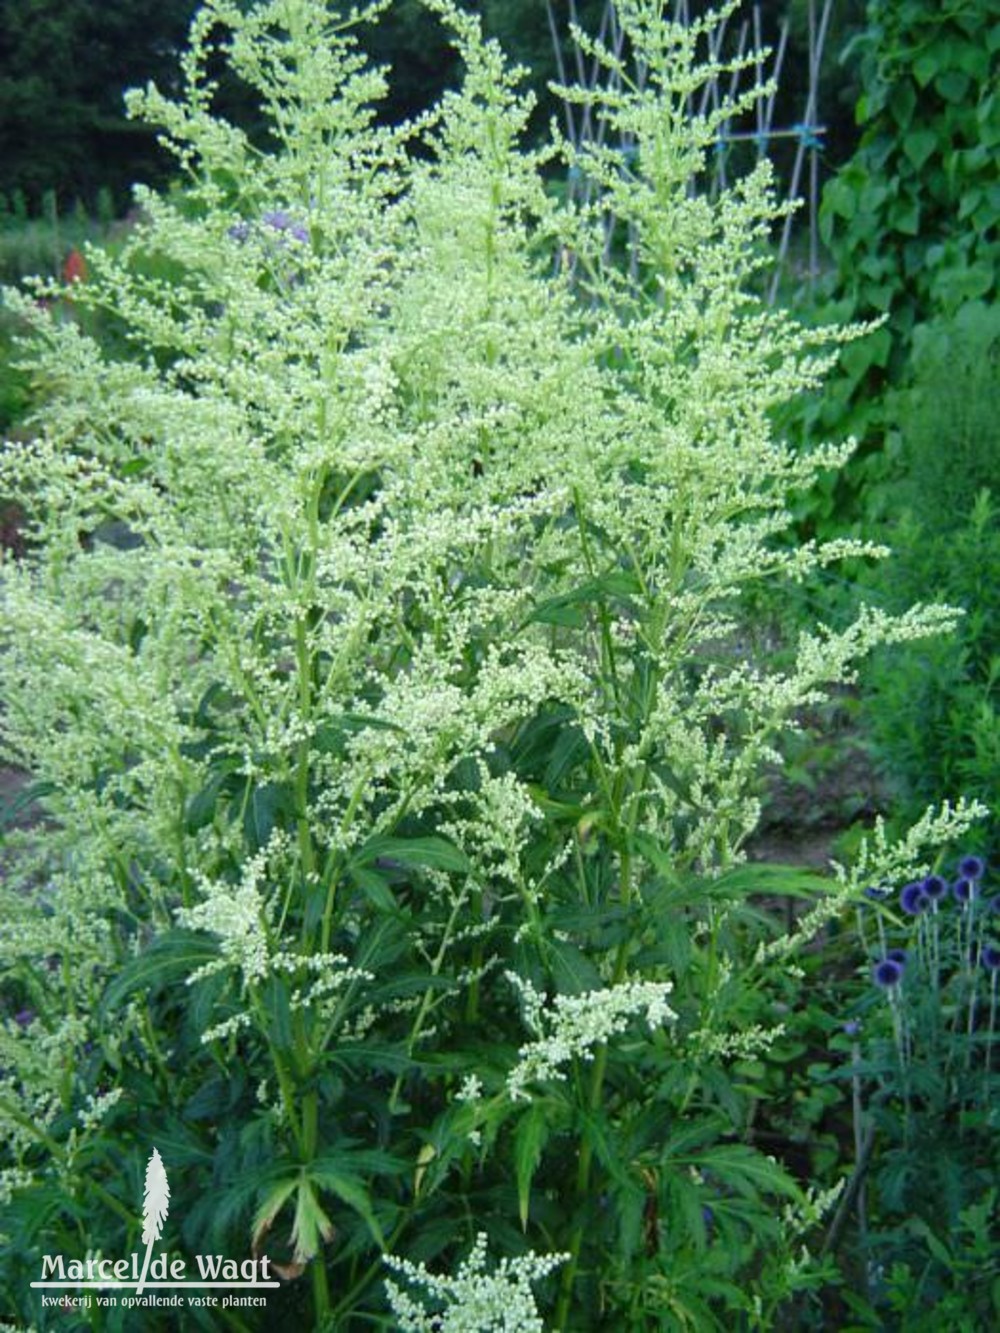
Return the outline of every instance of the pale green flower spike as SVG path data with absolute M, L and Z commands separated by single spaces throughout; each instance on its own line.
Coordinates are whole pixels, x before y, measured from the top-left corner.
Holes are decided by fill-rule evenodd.
M 513 1259 L 502 1259 L 491 1272 L 487 1272 L 487 1236 L 481 1232 L 468 1256 L 453 1277 L 431 1274 L 425 1266 L 387 1256 L 386 1261 L 390 1268 L 412 1285 L 422 1289 L 428 1300 L 417 1300 L 391 1281 L 385 1283 L 400 1333 L 543 1333 L 544 1326 L 531 1291 L 531 1284 L 559 1267 L 570 1256 L 526 1254 Z

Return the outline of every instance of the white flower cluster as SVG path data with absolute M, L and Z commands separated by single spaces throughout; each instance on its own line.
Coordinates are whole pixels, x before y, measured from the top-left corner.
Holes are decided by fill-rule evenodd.
M 537 1039 L 520 1047 L 518 1064 L 507 1076 L 507 1089 L 512 1100 L 531 1100 L 527 1086 L 533 1082 L 565 1078 L 565 1066 L 575 1058 L 585 1061 L 593 1060 L 596 1049 L 611 1037 L 624 1031 L 635 1014 L 643 1014 L 651 1029 L 655 1029 L 677 1017 L 666 1002 L 673 983 L 631 981 L 578 995 L 557 995 L 549 1005 L 528 981 L 508 971 L 507 977 L 521 994 L 526 1026 L 536 1034 Z
M 472 1074 L 466 1077 L 455 1095 L 455 1100 L 459 1102 L 475 1103 L 481 1100 L 483 1091 L 483 1085 L 478 1075 Z
M 301 967 L 318 974 L 311 984 L 293 991 L 290 998 L 290 1009 L 308 1009 L 318 1005 L 325 1012 L 344 988 L 354 982 L 374 980 L 374 974 L 368 970 L 352 966 L 345 955 L 318 953 L 310 956 L 294 955 L 283 955 L 279 961 L 290 972 Z
M 78 1116 L 80 1123 L 84 1130 L 91 1130 L 101 1123 L 109 1111 L 116 1105 L 123 1095 L 123 1090 L 119 1087 L 98 1095 L 91 1094 L 87 1096 L 85 1106 L 79 1111 Z
M 260 885 L 268 873 L 270 860 L 281 841 L 276 835 L 268 845 L 246 861 L 238 885 L 199 876 L 198 885 L 204 895 L 203 901 L 190 908 L 177 908 L 175 917 L 180 925 L 214 934 L 220 938 L 223 962 L 240 968 L 246 982 L 253 983 L 264 978 L 272 963 L 272 947 L 268 929 L 273 907 Z M 194 972 L 188 979 L 190 985 L 218 967 L 211 963 Z
M 251 1027 L 253 1022 L 251 1014 L 245 1010 L 241 1010 L 206 1029 L 202 1034 L 201 1039 L 202 1044 L 208 1045 L 217 1041 L 224 1041 Z
M 543 1324 L 530 1287 L 569 1259 L 565 1254 L 541 1255 L 530 1253 L 513 1258 L 503 1258 L 492 1272 L 487 1272 L 487 1236 L 480 1232 L 470 1254 L 454 1276 L 440 1276 L 430 1273 L 425 1266 L 387 1255 L 386 1264 L 408 1282 L 424 1291 L 425 1296 L 418 1301 L 388 1279 L 385 1286 L 400 1333 L 543 1333 Z
M 693 1032 L 688 1039 L 695 1050 L 703 1055 L 728 1058 L 749 1059 L 768 1051 L 775 1041 L 785 1033 L 785 1024 L 778 1024 L 769 1028 L 753 1025 L 739 1031 L 723 1033 L 701 1030 Z

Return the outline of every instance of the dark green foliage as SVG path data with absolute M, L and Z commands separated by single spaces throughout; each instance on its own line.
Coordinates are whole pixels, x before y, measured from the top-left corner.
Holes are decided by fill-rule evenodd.
M 897 555 L 873 573 L 870 582 L 880 600 L 893 607 L 933 597 L 964 608 L 966 613 L 955 636 L 943 641 L 901 647 L 876 656 L 867 674 L 862 716 L 872 736 L 878 761 L 897 796 L 896 814 L 901 818 L 916 814 L 929 801 L 966 795 L 980 798 L 994 811 L 1000 809 L 1000 519 L 1000 317 L 997 310 L 971 304 L 955 319 L 941 320 L 916 330 L 912 383 L 891 398 L 891 423 L 903 477 L 874 496 L 871 503 L 892 525 L 888 532 Z
M 954 318 L 967 301 L 996 299 L 1000 271 L 1000 181 L 995 170 L 1000 139 L 1000 27 L 995 0 L 966 0 L 943 6 L 931 0 L 869 0 L 866 27 L 845 53 L 845 60 L 859 60 L 864 91 L 856 108 L 862 135 L 857 153 L 824 190 L 820 229 L 836 267 L 817 318 L 886 319 L 881 328 L 843 351 L 840 373 L 804 411 L 801 424 L 810 438 L 853 433 L 863 443 L 861 454 L 838 487 L 812 499 L 808 525 L 823 531 L 856 516 L 862 489 L 892 473 L 892 460 L 880 451 L 886 431 L 884 392 L 903 381 L 920 326 L 939 317 Z
M 93 206 L 101 186 L 111 189 L 119 204 L 126 203 L 133 181 L 162 179 L 166 162 L 150 129 L 126 121 L 121 97 L 126 88 L 152 79 L 172 85 L 176 63 L 197 0 L 130 0 L 126 3 L 105 3 L 101 0 L 0 0 L 0 159 L 4 164 L 4 188 L 23 191 L 33 212 L 38 210 L 46 189 L 58 190 L 61 205 L 79 197 Z

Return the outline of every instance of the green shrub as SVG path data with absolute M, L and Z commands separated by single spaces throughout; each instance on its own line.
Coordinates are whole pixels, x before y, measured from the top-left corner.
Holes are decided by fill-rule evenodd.
M 772 437 L 771 406 L 817 380 L 830 358 L 782 312 L 767 311 L 744 287 L 774 213 L 766 164 L 713 203 L 691 193 L 726 107 L 692 122 L 685 113 L 706 74 L 694 66 L 698 34 L 662 22 L 659 3 L 622 4 L 620 11 L 646 75 L 619 93 L 570 94 L 638 146 L 631 164 L 597 149 L 526 152 L 518 146 L 529 108 L 497 50 L 449 0 L 433 0 L 465 67 L 464 84 L 418 123 L 381 130 L 370 105 L 384 90 L 351 43 L 353 24 L 317 0 L 206 7 L 184 60 L 185 92 L 176 103 L 152 88 L 132 109 L 163 125 L 190 182 L 184 195 L 140 194 L 142 218 L 116 254 L 90 250 L 77 322 L 51 320 L 30 298 L 7 301 L 36 331 L 27 362 L 45 400 L 33 438 L 0 458 L 0 490 L 17 494 L 29 515 L 31 558 L 3 565 L 0 680 L 4 756 L 32 773 L 44 824 L 8 839 L 1 937 L 4 1296 L 8 1307 L 44 1324 L 35 1280 L 41 1252 L 110 1255 L 138 1249 L 142 1169 L 154 1144 L 171 1174 L 164 1247 L 171 1255 L 254 1249 L 285 1264 L 266 1326 L 430 1327 L 407 1278 L 448 1309 L 448 1328 L 770 1327 L 777 1306 L 822 1279 L 799 1248 L 819 1206 L 750 1140 L 751 1071 L 778 1035 L 796 975 L 789 958 L 858 887 L 846 872 L 837 883 L 785 875 L 776 885 L 810 894 L 832 890 L 788 939 L 750 905 L 767 872 L 741 865 L 759 814 L 759 773 L 803 708 L 851 673 L 878 642 L 906 641 L 952 624 L 946 609 L 867 612 L 842 631 L 804 632 L 786 671 L 745 659 L 740 599 L 763 580 L 793 579 L 862 547 L 846 542 L 792 549 L 774 540 L 788 524 L 786 497 L 847 450 L 803 454 Z M 540 169 L 554 151 L 589 173 L 636 234 L 643 270 L 637 283 L 605 262 L 599 212 L 558 210 Z M 256 90 L 272 124 L 271 153 L 213 114 L 208 68 L 221 30 L 236 73 Z M 974 806 L 929 817 L 900 848 L 879 843 L 857 874 L 897 873 L 961 830 Z M 88 318 L 113 314 L 127 357 L 88 333 Z M 551 258 L 573 254 L 576 283 Z
M 863 91 L 856 110 L 862 135 L 857 152 L 824 189 L 820 227 L 835 268 L 813 315 L 818 319 L 885 319 L 883 326 L 844 350 L 840 365 L 823 390 L 794 412 L 797 430 L 814 439 L 851 434 L 862 443 L 858 455 L 842 475 L 825 479 L 803 515 L 804 528 L 824 533 L 844 531 L 844 524 L 868 517 L 868 491 L 897 474 L 894 456 L 886 448 L 888 393 L 905 382 L 925 324 L 956 319 L 965 304 L 996 301 L 1000 279 L 1000 188 L 995 175 L 1000 136 L 1000 33 L 994 0 L 964 0 L 943 6 L 935 0 L 868 0 L 866 25 L 844 56 L 859 59 Z
M 864 676 L 863 719 L 881 768 L 896 792 L 900 817 L 913 816 L 926 802 L 966 794 L 980 798 L 995 813 L 1000 805 L 1000 528 L 995 497 L 1000 494 L 1000 318 L 996 309 L 969 305 L 958 318 L 927 325 L 916 339 L 911 384 L 891 399 L 901 477 L 872 502 L 886 518 L 895 511 L 891 538 L 897 551 L 891 569 L 870 577 L 870 589 L 887 608 L 903 608 L 913 596 L 934 596 L 966 610 L 953 637 L 875 655 Z M 1000 850 L 994 815 L 992 850 Z

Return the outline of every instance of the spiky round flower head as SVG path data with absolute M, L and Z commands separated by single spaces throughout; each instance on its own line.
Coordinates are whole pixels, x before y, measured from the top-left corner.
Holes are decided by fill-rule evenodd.
M 980 955 L 980 961 L 985 968 L 991 972 L 995 972 L 1000 970 L 1000 948 L 995 943 L 987 942 L 983 944 Z
M 900 905 L 903 911 L 910 915 L 917 915 L 926 910 L 930 905 L 931 900 L 924 891 L 922 882 L 915 881 L 905 885 L 900 894 Z
M 925 895 L 933 902 L 942 899 L 947 893 L 949 887 L 948 882 L 944 877 L 936 874 L 930 874 L 922 882 L 922 888 Z
M 968 904 L 975 898 L 977 889 L 977 881 L 966 877 L 960 877 L 952 884 L 952 892 L 955 899 L 964 906 Z
M 898 985 L 902 978 L 904 970 L 903 964 L 894 959 L 888 957 L 878 961 L 873 970 L 873 979 L 876 985 L 883 988 L 890 989 Z
M 901 948 L 893 948 L 886 951 L 885 957 L 890 960 L 894 961 L 905 967 L 908 959 L 908 950 Z
M 882 900 L 888 895 L 889 890 L 881 886 L 869 886 L 863 890 L 863 896 L 871 901 L 877 902 Z
M 980 880 L 985 872 L 985 863 L 983 859 L 973 854 L 962 858 L 958 866 L 958 875 L 962 878 L 974 880 Z
M 847 1020 L 843 1025 L 843 1029 L 844 1034 L 850 1037 L 855 1038 L 860 1035 L 862 1025 L 859 1019 Z

